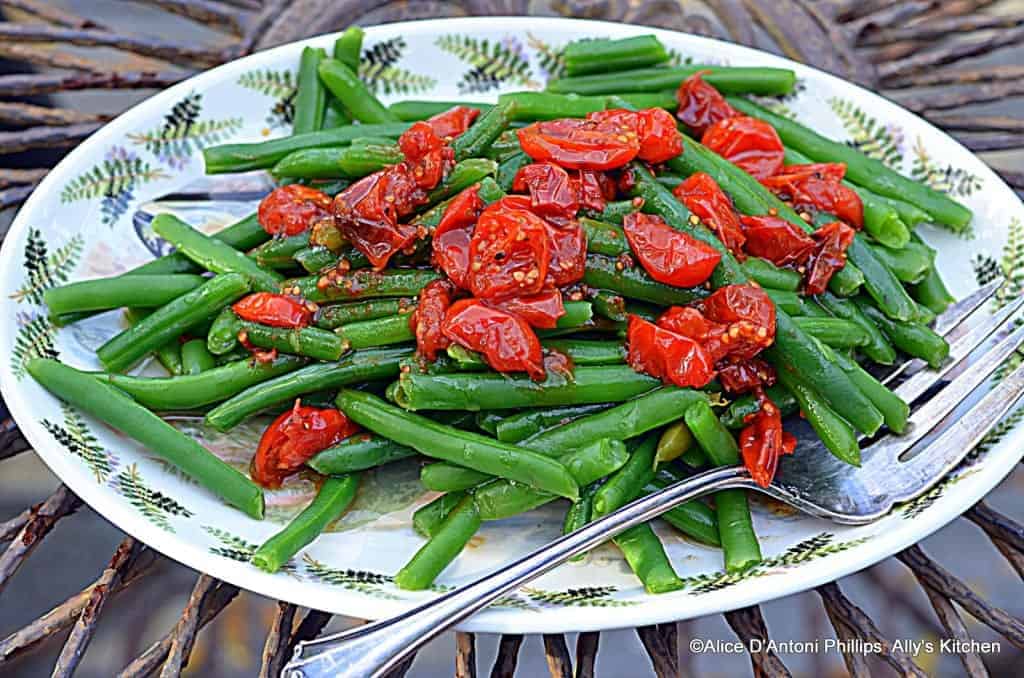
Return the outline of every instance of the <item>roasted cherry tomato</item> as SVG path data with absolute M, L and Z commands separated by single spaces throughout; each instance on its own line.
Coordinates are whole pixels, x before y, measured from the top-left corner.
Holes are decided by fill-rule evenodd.
M 742 247 L 746 239 L 741 228 L 738 215 L 731 200 L 709 174 L 699 172 L 692 175 L 674 189 L 673 193 L 694 214 L 713 230 L 719 239 L 729 250 L 738 256 L 742 256 Z
M 784 149 L 778 134 L 772 126 L 758 119 L 746 116 L 739 116 L 725 119 L 714 123 L 704 132 L 701 140 L 702 144 L 739 167 L 759 180 L 772 176 L 783 167 Z
M 533 327 L 547 329 L 551 329 L 556 327 L 558 319 L 565 314 L 561 291 L 557 289 L 552 289 L 527 297 L 512 297 L 491 303 L 491 305 L 519 316 Z
M 691 287 L 705 282 L 711 275 L 721 258 L 721 254 L 711 246 L 683 232 L 670 227 L 659 217 L 638 212 L 624 216 L 623 224 L 624 230 L 632 250 L 645 270 L 657 281 L 679 287 Z
M 432 255 L 434 264 L 442 269 L 457 286 L 462 288 L 466 286 L 465 278 L 469 267 L 469 252 L 470 242 L 476 221 L 485 204 L 478 194 L 479 185 L 474 185 L 460 192 L 447 206 L 433 234 L 432 241 Z
M 615 183 L 606 173 L 587 170 L 576 170 L 570 176 L 576 190 L 580 207 L 597 212 L 604 211 L 607 201 L 614 200 L 616 196 L 616 188 Z
M 746 239 L 745 248 L 748 254 L 766 259 L 779 266 L 795 265 L 803 263 L 814 248 L 814 240 L 799 227 L 779 217 L 766 215 L 762 216 L 741 216 L 740 219 Z
M 410 327 L 415 334 L 418 354 L 429 361 L 435 360 L 438 351 L 446 349 L 450 345 L 450 341 L 444 334 L 442 328 L 448 308 L 451 306 L 454 286 L 444 278 L 428 283 L 420 292 L 417 307 L 410 317 Z
M 336 223 L 347 240 L 368 258 L 375 269 L 381 270 L 395 253 L 411 245 L 417 236 L 417 228 L 397 223 L 427 200 L 426 193 L 414 180 L 406 163 L 401 163 L 367 176 L 347 188 L 335 197 L 332 207 Z
M 725 326 L 725 331 L 716 339 L 722 344 L 722 353 L 739 359 L 750 359 L 772 344 L 775 338 L 776 322 L 775 307 L 768 295 L 759 287 L 748 284 L 722 286 L 699 304 L 706 319 Z
M 462 106 L 455 106 L 448 110 L 431 117 L 427 121 L 437 136 L 446 142 L 464 133 L 480 114 L 479 109 Z
M 578 186 L 574 185 L 567 171 L 552 163 L 533 163 L 520 168 L 513 181 L 513 190 L 519 192 L 528 192 L 531 198 L 532 211 L 543 217 L 564 221 L 574 218 L 579 208 L 579 193 Z
M 293 408 L 277 417 L 265 431 L 259 443 L 257 451 L 251 463 L 250 473 L 254 481 L 266 488 L 278 488 L 286 477 L 296 472 L 317 453 L 337 443 L 358 431 L 359 427 L 337 409 L 320 409 L 303 405 L 297 400 Z
M 783 432 L 781 415 L 777 407 L 766 395 L 761 394 L 761 408 L 748 418 L 747 424 L 740 432 L 739 443 L 745 465 L 756 482 L 763 487 L 767 487 L 771 482 L 776 472 L 779 459 L 782 455 L 792 453 L 797 445 L 794 436 Z
M 662 328 L 635 315 L 630 315 L 627 330 L 627 362 L 633 369 L 681 387 L 701 388 L 710 382 L 714 375 L 713 361 L 698 341 L 691 338 Z
M 420 189 L 429 190 L 437 186 L 454 163 L 454 152 L 434 131 L 430 123 L 423 121 L 414 123 L 400 136 L 398 146 L 406 158 L 405 162 L 396 167 L 407 166 L 407 173 Z
M 624 127 L 614 122 L 567 118 L 535 123 L 516 131 L 522 150 L 536 162 L 554 162 L 565 169 L 607 170 L 621 167 L 637 156 L 640 149 L 640 142 L 635 129 Z
M 575 220 L 564 226 L 546 225 L 546 229 L 549 241 L 550 258 L 547 273 L 547 283 L 554 287 L 563 287 L 581 280 L 584 274 L 587 246 L 585 233 L 581 226 Z
M 677 100 L 679 104 L 676 117 L 695 134 L 701 135 L 713 124 L 723 120 L 741 115 L 724 98 L 717 89 L 703 81 L 702 76 L 710 71 L 702 71 L 692 75 L 681 83 L 677 93 Z
M 635 134 L 641 144 L 636 157 L 649 163 L 661 163 L 682 153 L 682 140 L 671 114 L 660 108 L 650 108 L 637 111 L 630 111 L 623 109 L 609 109 L 588 114 L 586 119 L 612 126 L 626 135 Z
M 280 328 L 298 328 L 308 326 L 312 320 L 314 310 L 308 303 L 288 296 L 264 292 L 258 292 L 246 296 L 231 307 L 237 315 L 244 320 Z
M 478 298 L 493 299 L 512 296 L 537 294 L 544 287 L 549 267 L 550 249 L 546 221 L 527 209 L 519 209 L 508 206 L 530 200 L 524 196 L 518 196 L 523 200 L 513 201 L 506 198 L 488 207 L 480 214 L 470 242 L 469 259 L 471 263 L 466 279 L 468 289 Z
M 833 214 L 844 222 L 858 229 L 863 226 L 863 207 L 859 196 L 855 191 L 842 183 L 846 168 L 845 163 L 821 163 L 786 166 L 777 174 L 760 181 L 781 199 L 792 204 L 796 209 L 822 211 Z
M 657 325 L 662 328 L 691 338 L 701 342 L 716 330 L 717 324 L 709 321 L 697 308 L 674 306 L 664 312 L 657 320 Z
M 455 302 L 448 311 L 443 327 L 443 332 L 451 341 L 471 350 L 480 352 L 492 368 L 500 372 L 527 372 L 532 379 L 541 380 L 546 377 L 541 346 L 538 338 L 527 322 L 518 316 L 487 305 L 476 299 L 466 299 Z
M 271 235 L 290 236 L 304 232 L 318 219 L 329 215 L 332 199 L 327 194 L 309 187 L 298 184 L 289 184 L 275 189 L 262 200 L 258 208 L 257 218 L 264 231 Z
M 852 243 L 856 233 L 853 229 L 844 223 L 836 221 L 822 226 L 812 233 L 816 246 L 808 262 L 804 285 L 804 292 L 809 295 L 821 294 L 826 290 L 832 275 L 846 264 L 846 250 Z
M 768 363 L 758 358 L 743 360 L 727 358 L 722 364 L 718 365 L 718 377 L 725 391 L 730 394 L 737 395 L 752 392 L 760 388 L 773 385 L 776 380 L 776 374 L 774 368 Z

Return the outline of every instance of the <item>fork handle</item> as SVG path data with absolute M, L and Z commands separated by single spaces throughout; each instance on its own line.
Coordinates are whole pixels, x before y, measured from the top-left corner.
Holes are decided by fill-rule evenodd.
M 635 501 L 527 555 L 503 568 L 396 617 L 372 623 L 331 636 L 298 644 L 293 659 L 285 667 L 282 675 L 286 678 L 323 678 L 340 675 L 350 678 L 379 678 L 434 637 L 487 606 L 491 602 L 555 567 L 573 556 L 591 549 L 630 528 L 648 521 L 681 504 L 719 490 L 736 487 L 754 487 L 748 471 L 740 466 L 716 468 L 678 482 Z

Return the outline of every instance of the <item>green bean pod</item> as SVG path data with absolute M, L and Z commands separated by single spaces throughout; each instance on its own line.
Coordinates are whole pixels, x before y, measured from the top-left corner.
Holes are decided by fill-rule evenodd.
M 162 306 L 196 288 L 205 281 L 201 276 L 190 274 L 144 275 L 127 275 L 75 282 L 47 289 L 42 296 L 52 316 L 87 311 L 102 311 L 129 306 L 139 308 L 152 308 Z
M 681 457 L 689 451 L 694 445 L 693 436 L 685 422 L 681 420 L 665 428 L 660 435 L 656 448 L 654 460 L 655 465 L 669 462 Z
M 908 243 L 904 248 L 897 250 L 881 246 L 872 246 L 872 249 L 878 257 L 894 274 L 902 283 L 914 284 L 922 281 L 932 267 L 932 257 L 926 248 L 916 243 Z
M 501 189 L 507 192 L 512 190 L 515 177 L 520 169 L 534 162 L 531 158 L 522 151 L 516 151 L 500 161 L 496 175 L 496 180 Z
M 867 333 L 868 342 L 860 347 L 861 351 L 876 364 L 891 365 L 895 362 L 896 356 L 895 349 L 877 325 L 867 318 L 857 305 L 848 300 L 841 299 L 835 296 L 830 291 L 817 296 L 817 301 L 826 309 L 837 317 L 856 323 Z
M 649 524 L 641 524 L 627 530 L 614 537 L 613 541 L 623 553 L 630 567 L 643 584 L 646 591 L 653 594 L 663 593 L 681 589 L 685 585 L 673 569 L 661 542 Z
M 627 462 L 606 480 L 594 496 L 594 516 L 599 517 L 611 513 L 632 501 L 640 494 L 644 486 L 653 481 L 655 474 L 655 457 L 660 435 L 648 434 L 639 445 L 634 448 Z
M 457 556 L 479 528 L 481 520 L 472 497 L 465 497 L 447 515 L 426 544 L 421 547 L 413 557 L 395 576 L 394 581 L 395 585 L 404 590 L 422 590 L 428 588 L 436 578 Z
M 370 469 L 417 455 L 416 451 L 410 448 L 383 437 L 364 433 L 357 433 L 335 445 L 319 452 L 307 462 L 308 466 L 319 473 L 326 475 L 337 475 Z
M 434 101 L 406 100 L 393 103 L 388 106 L 389 110 L 402 121 L 415 121 L 424 120 L 459 106 L 463 106 L 476 109 L 485 112 L 492 108 L 492 104 L 487 104 L 475 102 Z
M 786 94 L 792 91 L 796 80 L 794 72 L 787 69 L 759 67 L 726 67 L 703 65 L 688 65 L 666 68 L 657 67 L 561 78 L 547 81 L 547 91 L 562 93 L 575 93 L 583 95 L 605 95 L 617 93 L 641 93 L 662 90 L 676 90 L 682 81 L 698 72 L 706 72 L 702 79 L 724 93 L 745 93 L 772 96 Z
M 584 118 L 587 114 L 606 109 L 605 97 L 589 97 L 572 94 L 560 94 L 549 92 L 537 92 L 523 91 L 503 94 L 498 97 L 498 103 L 512 103 L 514 111 L 514 120 L 521 121 L 548 120 L 562 118 Z
M 800 288 L 802 280 L 801 275 L 794 270 L 778 267 L 768 260 L 757 257 L 748 257 L 742 264 L 746 274 L 764 288 L 773 289 L 783 291 L 797 292 Z
M 317 131 L 323 127 L 327 96 L 323 84 L 318 75 L 318 68 L 322 60 L 327 58 L 326 51 L 320 48 L 305 47 L 301 53 L 296 92 L 294 101 L 293 126 L 293 134 L 299 134 Z
M 389 317 L 350 323 L 341 326 L 333 331 L 341 340 L 343 346 L 347 349 L 363 349 L 414 341 L 416 336 L 410 325 L 408 313 Z
M 721 546 L 718 522 L 715 511 L 706 504 L 696 500 L 685 503 L 662 514 L 661 518 L 681 532 L 704 544 L 717 547 Z M 673 480 L 666 481 L 657 476 L 654 481 L 643 488 L 642 495 L 646 495 L 668 486 Z
M 318 303 L 340 301 L 350 301 L 364 298 L 385 297 L 403 297 L 418 296 L 419 292 L 429 283 L 439 278 L 438 274 L 431 270 L 395 269 L 387 269 L 380 271 L 365 270 L 361 269 L 329 279 L 315 276 L 290 280 L 284 283 L 283 288 L 296 292 L 308 300 Z M 318 284 L 322 279 L 325 283 L 322 287 Z
M 828 346 L 836 348 L 851 348 L 864 346 L 868 343 L 869 337 L 866 331 L 856 323 L 839 318 L 827 317 L 799 317 L 792 319 L 800 329 L 808 335 L 819 340 Z
M 665 306 L 688 304 L 707 296 L 708 292 L 703 287 L 687 288 L 678 288 L 655 281 L 639 266 L 624 266 L 620 260 L 598 254 L 587 254 L 583 282 L 591 287 L 608 290 L 629 298 Z
M 949 345 L 944 338 L 926 326 L 916 322 L 900 322 L 889 319 L 863 299 L 858 299 L 857 302 L 862 312 L 877 325 L 878 325 L 895 347 L 909 355 L 927 361 L 932 368 L 939 368 L 949 355 Z
M 344 64 L 354 72 L 358 73 L 359 69 L 362 49 L 365 33 L 361 27 L 357 26 L 349 26 L 335 42 L 332 54 L 333 58 Z
M 288 328 L 278 328 L 247 321 L 239 321 L 239 335 L 253 345 L 261 348 L 274 349 L 284 353 L 312 358 L 329 362 L 338 360 L 347 349 L 346 345 L 342 338 L 335 333 L 314 327 Z
M 566 45 L 562 55 L 565 65 L 566 74 L 571 77 L 595 73 L 610 73 L 616 71 L 649 67 L 669 60 L 670 55 L 659 39 L 652 35 L 644 35 L 620 39 L 608 39 L 576 40 Z
M 721 422 L 729 429 L 740 429 L 745 426 L 747 417 L 756 413 L 760 408 L 760 403 L 756 397 L 748 394 L 738 398 L 730 404 L 720 418 Z M 766 395 L 778 408 L 783 417 L 789 416 L 799 411 L 799 405 L 791 392 L 781 386 L 775 385 L 765 389 Z
M 435 534 L 446 516 L 466 497 L 466 492 L 453 492 L 441 495 L 418 509 L 413 515 L 413 526 L 415 531 L 422 536 L 429 538 Z
M 180 337 L 176 337 L 165 342 L 156 348 L 153 353 L 157 360 L 171 376 L 181 375 L 184 369 L 182 358 Z M 127 308 L 125 314 L 125 318 L 131 327 L 152 313 L 150 309 Z
M 209 370 L 213 369 L 216 365 L 214 357 L 208 350 L 204 339 L 191 339 L 181 345 L 182 369 L 182 375 L 196 375 Z
M 608 409 L 608 404 L 591 404 L 544 408 L 534 408 L 501 418 L 496 424 L 494 433 L 499 440 L 510 443 L 516 443 L 553 427 L 566 424 L 581 417 Z
M 403 315 L 408 319 L 408 313 L 415 308 L 416 300 L 407 298 L 388 298 L 328 305 L 319 307 L 314 324 L 323 329 L 333 330 L 348 324 L 355 323 L 398 315 Z
M 438 185 L 428 196 L 428 204 L 433 205 L 454 196 L 485 178 L 496 174 L 498 170 L 498 164 L 492 160 L 481 158 L 467 158 L 456 164 Z
M 468 468 L 450 463 L 441 462 L 424 465 L 420 474 L 421 485 L 428 490 L 442 492 L 456 492 L 470 489 L 487 480 L 491 477 Z
M 290 153 L 274 165 L 270 172 L 277 178 L 300 179 L 324 179 L 340 177 L 356 179 L 402 161 L 404 156 L 396 145 L 353 145 L 345 147 L 312 148 L 300 150 Z
M 846 463 L 856 466 L 860 466 L 860 450 L 857 437 L 851 426 L 841 417 L 809 386 L 788 370 L 782 369 L 777 371 L 779 381 L 796 397 L 802 414 L 815 431 L 827 449 L 835 456 Z
M 318 72 L 323 83 L 326 87 L 359 122 L 366 124 L 378 124 L 392 122 L 398 122 L 398 118 L 385 107 L 358 77 L 353 69 L 336 59 L 325 59 L 318 65 Z
M 830 352 L 826 354 L 837 363 L 851 379 L 869 398 L 882 413 L 889 429 L 896 433 L 901 433 L 905 430 L 910 410 L 909 405 L 864 369 L 855 361 L 840 352 Z
M 580 498 L 571 504 L 564 518 L 562 530 L 563 535 L 571 534 L 584 526 L 592 520 L 593 495 L 600 486 L 600 480 L 582 489 Z M 579 554 L 570 558 L 568 562 L 577 562 L 584 558 L 586 554 Z
M 296 263 L 294 257 L 297 252 L 309 246 L 309 233 L 305 232 L 297 235 L 272 238 L 246 254 L 258 264 L 264 268 L 281 269 L 293 268 Z
M 486 150 L 510 124 L 515 115 L 515 104 L 510 102 L 501 102 L 484 112 L 465 132 L 454 139 L 451 144 L 456 161 L 483 156 Z

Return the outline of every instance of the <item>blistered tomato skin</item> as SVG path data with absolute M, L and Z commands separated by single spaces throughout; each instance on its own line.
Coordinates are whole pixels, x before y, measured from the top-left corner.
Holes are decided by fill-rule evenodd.
M 458 194 L 447 207 L 433 234 L 432 241 L 432 257 L 434 265 L 442 269 L 455 285 L 461 288 L 466 288 L 466 278 L 469 268 L 469 256 L 470 242 L 476 221 L 485 204 L 478 194 L 479 185 L 474 185 Z
M 404 162 L 385 171 L 395 171 L 395 167 L 405 166 L 406 173 L 420 189 L 431 190 L 437 186 L 454 163 L 454 155 L 452 149 L 446 145 L 444 140 L 435 133 L 431 124 L 425 121 L 419 121 L 410 126 L 399 138 L 398 145 L 406 159 Z
M 587 170 L 576 170 L 570 177 L 576 190 L 580 207 L 597 212 L 603 212 L 606 206 L 607 201 L 614 200 L 616 196 L 616 188 L 615 183 L 606 173 Z
M 845 163 L 818 163 L 786 166 L 777 174 L 760 181 L 781 199 L 792 204 L 796 210 L 822 211 L 833 214 L 842 221 L 858 229 L 863 226 L 863 206 L 859 196 L 855 191 L 842 183 L 846 170 Z
M 394 254 L 412 244 L 417 235 L 415 227 L 398 223 L 400 218 L 408 215 L 417 206 L 426 202 L 426 194 L 412 179 L 403 162 L 390 168 L 368 175 L 343 191 L 335 197 L 332 207 L 336 222 L 346 239 L 367 257 L 376 270 L 382 270 Z
M 520 317 L 533 327 L 544 329 L 551 329 L 556 327 L 558 319 L 565 314 L 561 291 L 557 289 L 551 289 L 532 296 L 522 297 L 512 297 L 499 301 L 491 302 L 491 305 Z
M 488 305 L 477 299 L 464 299 L 453 304 L 446 315 L 443 332 L 453 342 L 471 350 L 481 353 L 492 368 L 500 372 L 526 372 L 533 380 L 542 380 L 545 376 L 542 349 L 538 338 L 527 322 L 518 316 Z
M 695 134 L 702 135 L 712 124 L 741 114 L 733 108 L 715 88 L 703 81 L 702 76 L 709 71 L 701 71 L 684 80 L 677 91 L 677 100 L 679 104 L 676 117 Z
M 547 284 L 556 287 L 562 287 L 575 283 L 582 279 L 585 271 L 587 245 L 585 232 L 575 220 L 563 226 L 546 225 L 546 231 L 548 236 L 550 256 L 547 274 Z
M 714 376 L 713 361 L 698 341 L 691 338 L 665 329 L 634 315 L 630 315 L 627 328 L 627 362 L 634 370 L 644 373 L 680 387 L 700 388 L 710 382 Z
M 668 111 L 660 108 L 652 108 L 637 112 L 639 123 L 638 133 L 640 138 L 641 144 L 637 157 L 641 160 L 651 163 L 661 163 L 677 156 L 683 152 L 682 140 L 673 117 Z
M 724 390 L 731 395 L 738 395 L 752 392 L 764 387 L 773 385 L 777 378 L 774 368 L 768 363 L 758 358 L 748 360 L 728 359 L 718 366 L 718 377 Z
M 670 227 L 659 217 L 638 212 L 627 215 L 623 221 L 623 228 L 632 250 L 645 270 L 657 281 L 679 287 L 692 287 L 705 282 L 711 275 L 721 258 L 721 254 L 711 246 L 683 232 Z
M 736 211 L 731 200 L 709 174 L 699 172 L 692 175 L 674 189 L 673 193 L 690 211 L 701 219 L 733 254 L 741 258 L 743 254 L 742 248 L 746 240 Z
M 776 314 L 774 305 L 766 293 L 759 287 L 748 284 L 722 286 L 699 304 L 703 314 L 708 320 L 725 326 L 725 330 L 717 339 L 721 345 L 722 358 L 726 355 L 743 360 L 751 359 L 774 342 L 776 326 Z
M 784 148 L 776 131 L 768 124 L 758 119 L 746 116 L 726 118 L 713 124 L 703 133 L 701 140 L 702 144 L 739 167 L 759 180 L 765 179 L 778 173 L 783 166 L 784 156 Z
M 270 326 L 282 328 L 299 328 L 307 326 L 311 323 L 315 309 L 310 307 L 307 303 L 289 296 L 264 292 L 258 292 L 249 295 L 235 303 L 232 308 L 237 315 L 244 320 Z
M 426 121 L 430 126 L 437 137 L 447 142 L 464 133 L 480 114 L 479 109 L 462 106 L 456 106 L 430 118 Z
M 453 286 L 448 280 L 440 279 L 427 284 L 420 292 L 416 309 L 409 317 L 410 326 L 416 336 L 417 353 L 427 360 L 432 361 L 436 359 L 438 352 L 445 349 L 450 345 L 450 340 L 443 334 L 443 326 L 446 314 L 452 302 Z
M 469 259 L 471 263 L 466 278 L 467 287 L 475 296 L 485 299 L 498 299 L 509 296 L 530 295 L 540 292 L 545 285 L 551 255 L 546 221 L 527 209 L 508 207 L 516 202 L 506 198 L 485 209 L 479 217 L 470 242 Z
M 296 401 L 295 406 L 275 419 L 266 430 L 260 440 L 256 454 L 251 462 L 250 473 L 254 481 L 266 488 L 279 488 L 284 479 L 296 472 L 317 453 L 337 443 L 358 431 L 359 427 L 347 419 L 343 413 L 336 409 L 321 409 L 305 406 Z
M 776 472 L 781 455 L 790 454 L 795 450 L 796 441 L 793 436 L 783 431 L 781 417 L 778 407 L 762 392 L 760 409 L 749 417 L 739 436 L 739 442 L 744 464 L 750 472 L 754 480 L 762 487 L 767 487 L 771 482 Z
M 264 231 L 273 236 L 288 236 L 297 235 L 309 229 L 315 221 L 329 215 L 332 201 L 331 197 L 320 191 L 296 183 L 276 188 L 262 200 L 258 208 L 257 219 Z
M 520 168 L 513 181 L 513 190 L 517 192 L 525 192 L 530 194 L 532 210 L 538 215 L 559 220 L 569 220 L 575 217 L 580 205 L 578 187 L 574 185 L 568 172 L 553 163 L 533 163 Z
M 745 247 L 748 254 L 764 258 L 779 266 L 800 265 L 814 249 L 814 240 L 800 228 L 779 217 L 765 215 L 763 216 L 741 216 L 740 219 L 746 240 Z
M 552 162 L 566 169 L 595 170 L 609 170 L 623 166 L 636 157 L 641 145 L 634 130 L 622 130 L 618 124 L 567 118 L 557 120 L 537 122 L 518 130 L 517 134 L 522 150 L 537 162 Z
M 805 278 L 804 292 L 809 295 L 816 295 L 824 293 L 834 273 L 846 265 L 846 250 L 852 243 L 856 233 L 853 229 L 844 223 L 836 221 L 822 226 L 812 234 L 816 247 L 808 262 Z

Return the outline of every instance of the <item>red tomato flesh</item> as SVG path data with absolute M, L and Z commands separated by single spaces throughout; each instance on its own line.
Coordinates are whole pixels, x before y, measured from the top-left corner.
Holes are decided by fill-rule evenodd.
M 427 121 L 436 136 L 447 142 L 464 133 L 480 114 L 479 109 L 463 106 L 456 106 L 448 110 L 431 117 Z
M 438 352 L 445 349 L 450 345 L 450 341 L 444 334 L 442 328 L 446 314 L 452 302 L 453 286 L 448 280 L 440 279 L 429 283 L 420 291 L 417 309 L 409 316 L 410 327 L 415 334 L 418 354 L 429 361 L 435 360 Z
M 542 351 L 539 339 L 526 321 L 518 316 L 487 305 L 476 299 L 464 299 L 453 304 L 447 312 L 443 328 L 444 333 L 451 341 L 471 350 L 481 353 L 492 368 L 500 372 L 526 372 L 535 380 L 542 380 L 545 376 Z
M 859 196 L 855 191 L 842 183 L 846 168 L 845 163 L 821 163 L 786 166 L 776 175 L 762 179 L 761 182 L 781 199 L 792 204 L 796 210 L 821 211 L 833 214 L 842 221 L 858 229 L 863 226 L 863 206 Z
M 623 221 L 624 231 L 632 250 L 645 270 L 657 281 L 679 287 L 691 287 L 705 282 L 711 275 L 721 258 L 721 254 L 708 244 L 669 226 L 660 217 L 637 212 L 626 215 Z
M 264 231 L 273 236 L 287 236 L 296 235 L 309 229 L 314 221 L 330 215 L 331 197 L 318 190 L 298 184 L 289 184 L 275 189 L 262 200 L 258 208 L 257 219 Z
M 536 294 L 545 286 L 550 258 L 550 250 L 546 222 L 528 209 L 509 207 L 530 200 L 520 195 L 520 200 L 503 199 L 485 209 L 479 217 L 470 242 L 469 257 L 470 265 L 466 280 L 468 289 L 478 298 L 495 299 L 511 296 Z
M 479 184 L 464 190 L 454 198 L 445 210 L 433 234 L 432 241 L 432 257 L 434 265 L 442 269 L 455 285 L 461 288 L 466 286 L 466 277 L 469 267 L 469 256 L 470 242 L 476 221 L 485 204 L 478 194 Z
M 552 289 L 527 297 L 513 297 L 491 303 L 491 305 L 518 316 L 524 320 L 533 327 L 545 329 L 551 329 L 556 327 L 558 319 L 565 314 L 561 291 L 557 289 Z
M 633 369 L 681 387 L 701 388 L 709 383 L 714 376 L 713 360 L 699 342 L 687 336 L 668 330 L 635 315 L 630 315 L 627 328 L 627 362 Z
M 740 115 L 713 86 L 703 81 L 702 76 L 709 71 L 702 71 L 692 75 L 681 83 L 676 96 L 679 104 L 676 115 L 679 120 L 697 135 L 701 135 L 713 124 L 726 119 Z
M 748 254 L 766 259 L 778 266 L 800 265 L 814 249 L 814 240 L 799 227 L 779 217 L 765 215 L 763 216 L 741 216 L 740 219 L 746 239 L 745 248 Z
M 317 453 L 339 442 L 359 430 L 358 426 L 350 421 L 343 413 L 336 409 L 320 409 L 303 405 L 297 400 L 293 409 L 278 416 L 266 430 L 260 440 L 256 454 L 251 463 L 250 473 L 254 481 L 264 487 L 279 488 L 284 479 L 298 470 Z
M 737 116 L 714 122 L 703 134 L 701 140 L 702 144 L 739 167 L 759 180 L 773 176 L 782 168 L 784 159 L 784 149 L 780 138 L 772 126 L 758 119 L 746 116 Z
M 692 175 L 674 189 L 673 193 L 690 211 L 701 219 L 716 235 L 729 251 L 742 258 L 742 249 L 746 239 L 741 228 L 739 218 L 731 200 L 709 174 L 699 172 Z
M 310 307 L 308 303 L 285 295 L 262 292 L 258 292 L 246 296 L 231 307 L 237 315 L 244 320 L 270 326 L 282 328 L 298 328 L 307 326 L 311 323 L 315 309 Z
M 844 223 L 836 221 L 822 226 L 812 233 L 812 237 L 816 243 L 816 248 L 810 257 L 804 283 L 804 294 L 813 295 L 822 294 L 826 290 L 831 278 L 834 273 L 845 266 L 847 258 L 846 251 L 852 243 L 856 233 L 852 228 Z
M 749 417 L 739 436 L 739 443 L 744 463 L 755 481 L 763 487 L 767 487 L 775 475 L 780 457 L 785 454 L 792 454 L 797 444 L 793 436 L 783 431 L 781 417 L 778 407 L 762 392 L 760 409 Z

